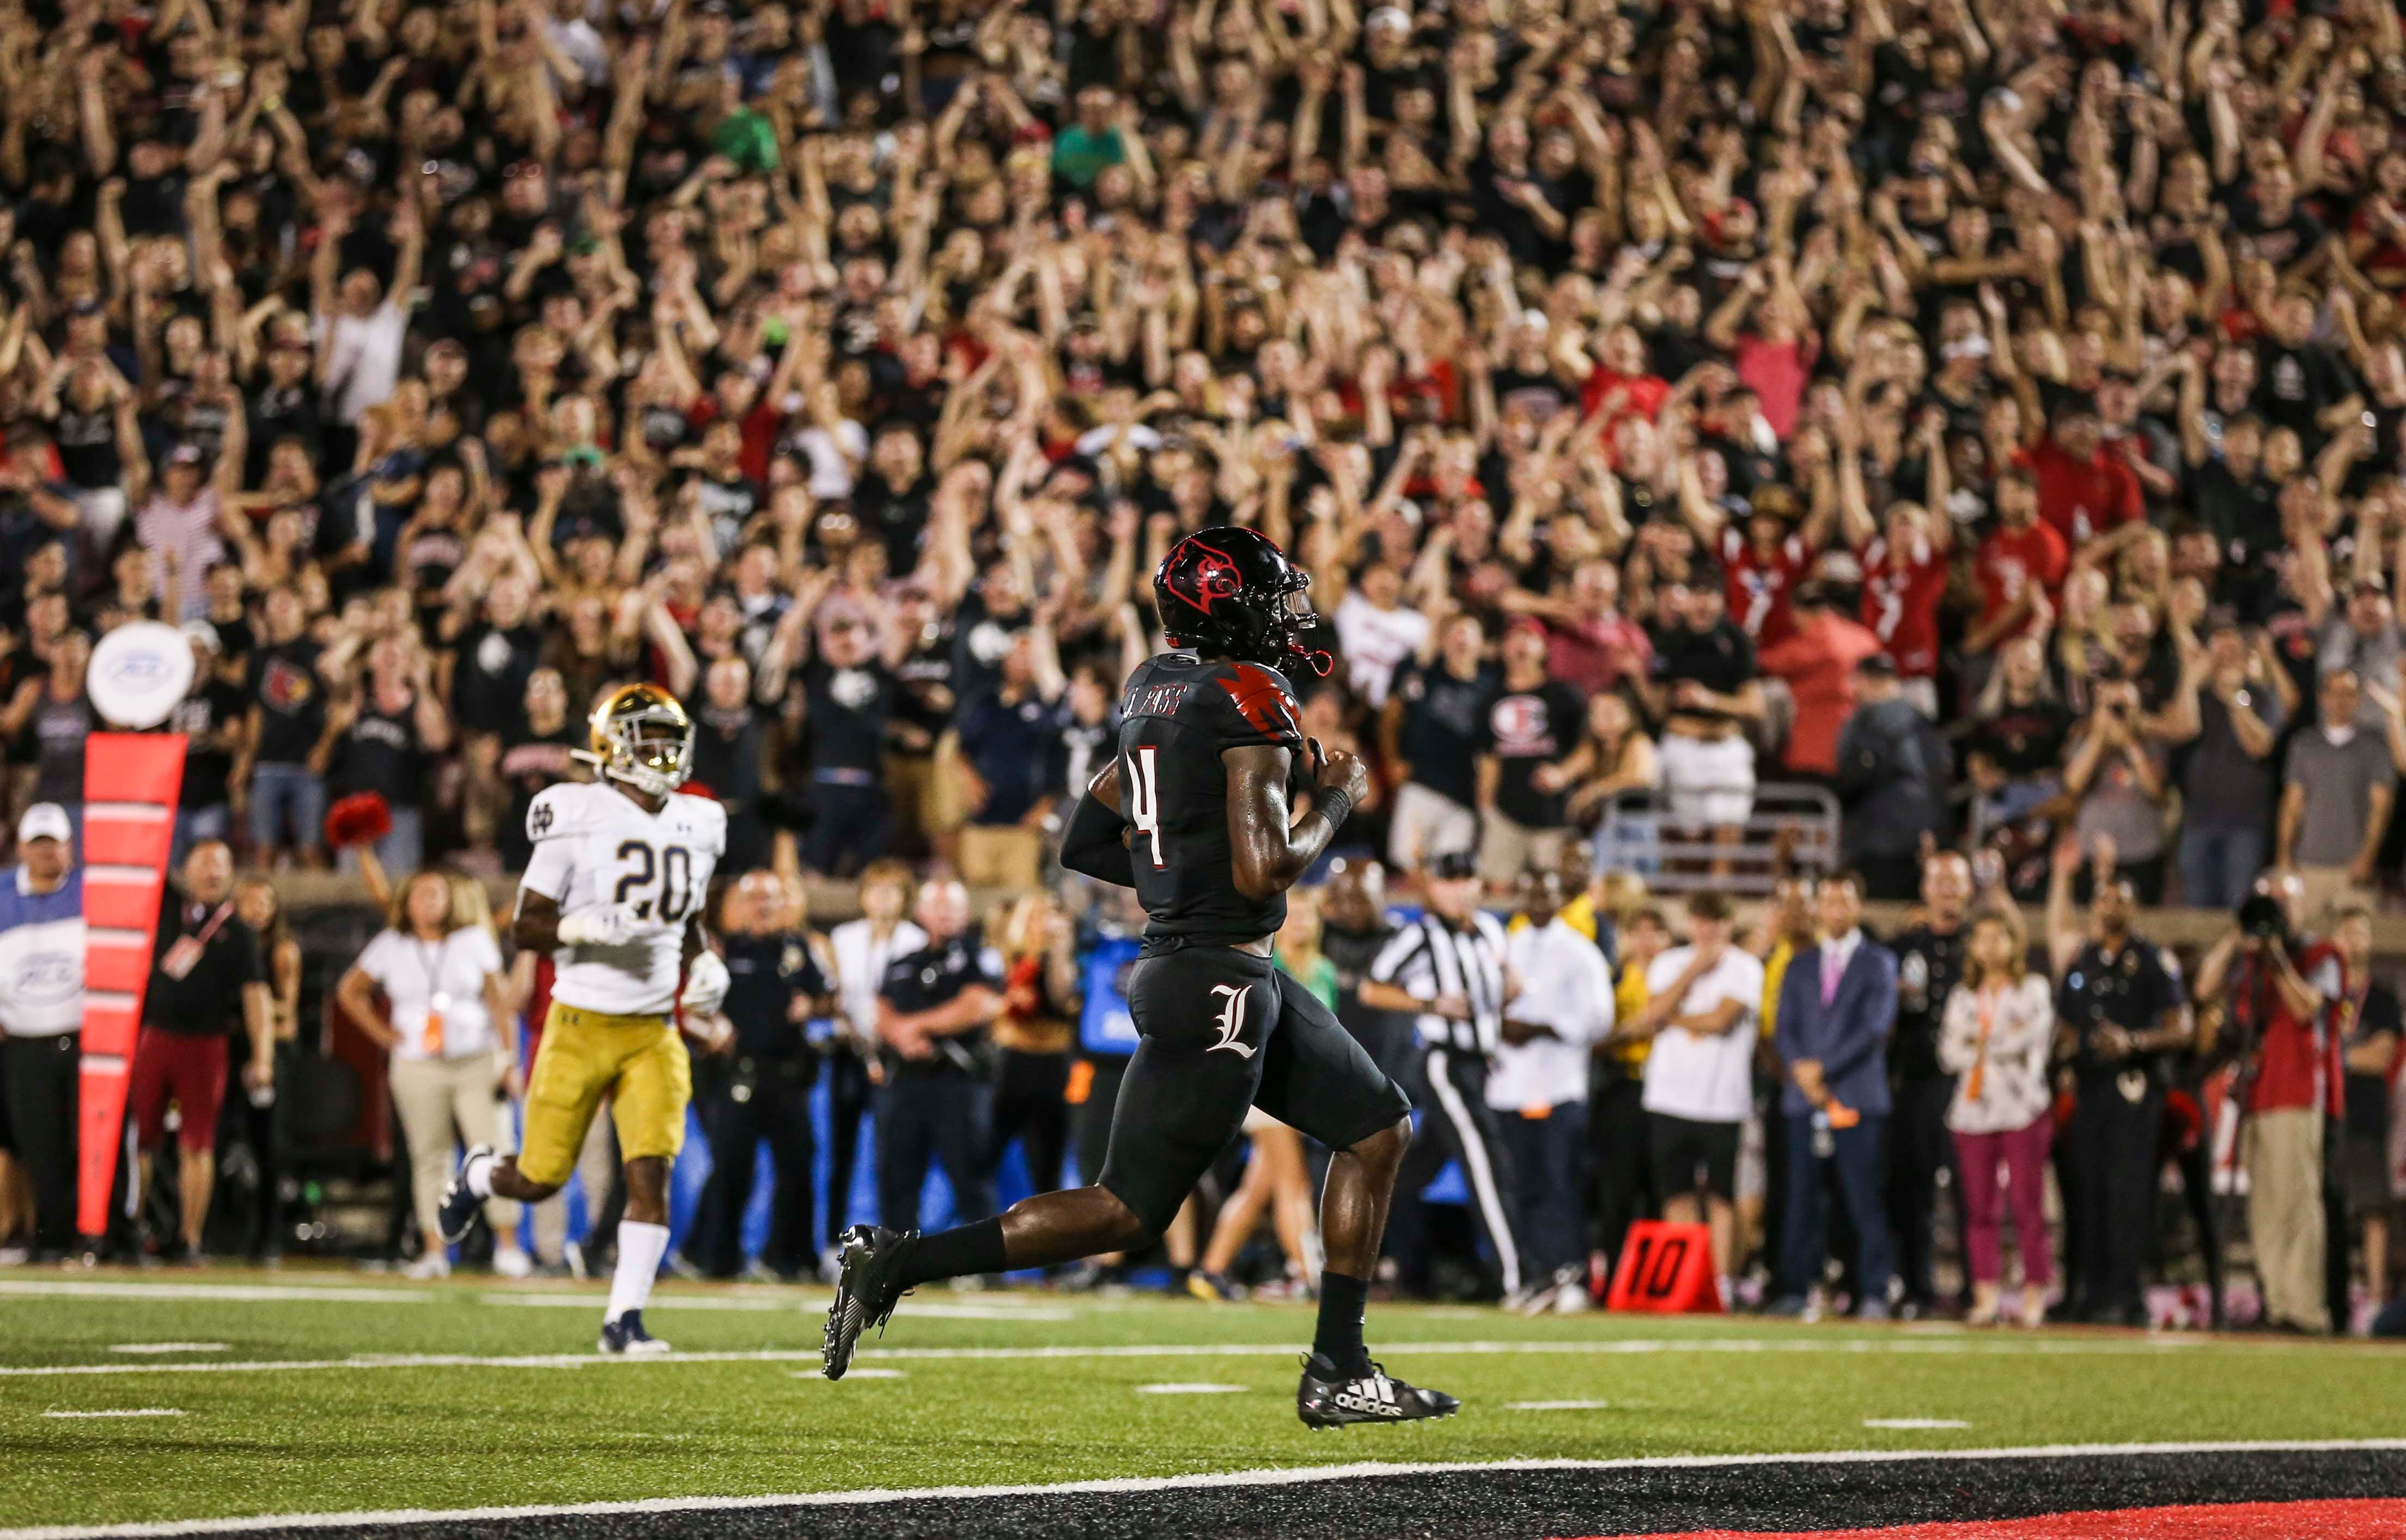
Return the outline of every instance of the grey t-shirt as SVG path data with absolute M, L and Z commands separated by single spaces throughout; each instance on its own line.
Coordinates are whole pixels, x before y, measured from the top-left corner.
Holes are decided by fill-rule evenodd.
M 2276 788 L 2277 762 L 2271 751 L 2261 759 L 2247 755 L 2231 726 L 2232 709 L 2210 690 L 2200 689 L 2201 733 L 2189 750 L 2183 781 L 2185 817 L 2190 827 L 2268 829 Z M 2243 691 L 2244 704 L 2276 740 L 2286 720 L 2277 694 L 2270 689 L 2248 688 Z
M 2304 790 L 2303 808 L 2292 856 L 2300 866 L 2339 867 L 2353 861 L 2361 849 L 2368 825 L 2370 790 L 2393 787 L 2397 775 L 2384 739 L 2357 728 L 2346 742 L 2333 745 L 2326 728 L 2318 724 L 2295 736 L 2289 749 L 2286 780 Z

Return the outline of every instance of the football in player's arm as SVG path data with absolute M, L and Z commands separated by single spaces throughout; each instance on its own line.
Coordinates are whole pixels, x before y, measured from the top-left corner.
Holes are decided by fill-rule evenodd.
M 1082 795 L 1064 839 L 1064 867 L 1134 888 L 1148 915 L 1143 952 L 1129 980 L 1129 1008 L 1140 1038 L 1114 1105 L 1107 1159 L 1093 1186 L 1031 1196 L 998 1217 L 928 1236 L 866 1225 L 848 1231 L 823 1350 L 829 1378 L 844 1374 L 863 1329 L 883 1325 L 908 1289 L 942 1278 L 1034 1267 L 1151 1246 L 1254 1106 L 1333 1151 L 1320 1214 L 1325 1253 L 1318 1328 L 1298 1392 L 1297 1414 L 1312 1427 L 1447 1416 L 1458 1402 L 1388 1376 L 1366 1356 L 1362 1320 L 1397 1170 L 1410 1137 L 1409 1101 L 1319 1000 L 1273 964 L 1271 940 L 1285 919 L 1286 891 L 1321 857 L 1369 784 L 1360 759 L 1305 740 L 1282 669 L 1299 658 L 1325 672 L 1325 657 L 1306 650 L 1309 576 L 1254 530 L 1214 528 L 1181 540 L 1155 573 L 1156 601 L 1173 649 L 1140 665 L 1126 684 L 1114 757 Z M 1289 814 L 1298 759 L 1313 807 L 1298 819 Z

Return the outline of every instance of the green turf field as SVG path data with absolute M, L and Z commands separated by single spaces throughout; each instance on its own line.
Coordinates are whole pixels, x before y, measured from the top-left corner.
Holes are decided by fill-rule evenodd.
M 344 1271 L 0 1274 L 0 1526 L 1058 1480 L 1381 1459 L 1448 1460 L 2406 1435 L 2401 1356 L 2380 1345 L 2251 1337 L 1776 1324 L 1751 1319 L 1558 1317 L 1531 1321 L 1474 1308 L 1373 1307 L 1371 1343 L 1395 1373 L 1462 1394 L 1464 1414 L 1444 1424 L 1309 1434 L 1293 1417 L 1295 1352 L 1311 1330 L 1309 1307 L 935 1290 L 913 1297 L 840 1385 L 816 1372 L 822 1292 L 663 1287 L 645 1318 L 681 1354 L 633 1363 L 592 1357 L 602 1285 L 376 1282 Z

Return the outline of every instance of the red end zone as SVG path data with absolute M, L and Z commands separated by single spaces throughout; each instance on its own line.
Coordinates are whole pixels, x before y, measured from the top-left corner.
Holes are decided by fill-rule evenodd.
M 2390 1540 L 2406 1533 L 2406 1499 L 2367 1499 L 2174 1506 L 2058 1514 L 2020 1519 L 1929 1523 L 1873 1529 L 1788 1533 L 1717 1530 L 1655 1536 L 1649 1540 L 2103 1540 L 2135 1536 L 2139 1540 L 2289 1540 L 2311 1534 L 2317 1540 Z

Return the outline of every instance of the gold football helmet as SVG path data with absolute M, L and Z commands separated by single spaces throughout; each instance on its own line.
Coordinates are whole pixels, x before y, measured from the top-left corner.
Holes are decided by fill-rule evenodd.
M 694 741 L 693 722 L 679 702 L 665 690 L 646 683 L 620 686 L 605 696 L 590 713 L 590 750 L 574 751 L 574 756 L 597 767 L 602 775 L 655 797 L 667 797 L 685 782 L 690 773 Z

